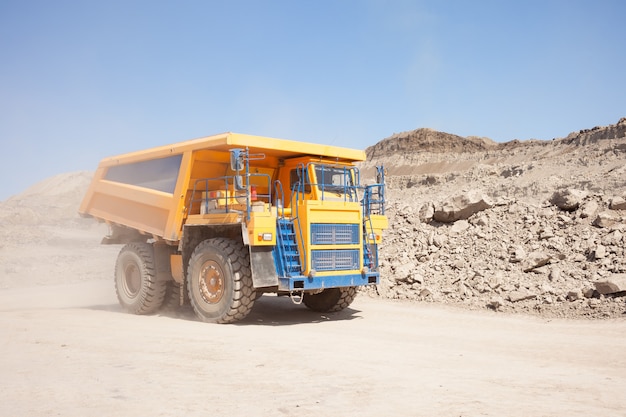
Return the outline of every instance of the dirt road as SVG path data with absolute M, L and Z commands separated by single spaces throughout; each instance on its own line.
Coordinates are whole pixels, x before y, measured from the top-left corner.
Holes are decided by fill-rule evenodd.
M 287 299 L 264 295 L 244 322 L 234 325 L 212 325 L 195 321 L 189 313 L 178 316 L 133 316 L 120 312 L 110 281 L 92 281 L 74 284 L 0 290 L 0 416 L 8 416 L 248 416 L 586 416 L 624 416 L 626 384 L 626 320 L 598 321 L 550 321 L 448 309 L 421 304 L 404 304 L 358 297 L 351 309 L 330 316 L 313 313 Z

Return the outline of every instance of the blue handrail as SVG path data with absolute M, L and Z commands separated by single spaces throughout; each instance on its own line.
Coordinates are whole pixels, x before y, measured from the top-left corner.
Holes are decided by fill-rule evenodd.
M 272 180 L 268 174 L 254 173 L 247 175 L 247 180 L 244 189 L 239 191 L 243 193 L 237 196 L 236 179 L 237 176 L 226 176 L 197 179 L 194 184 L 189 203 L 189 213 L 194 213 L 194 205 L 199 204 L 201 208 L 204 204 L 204 211 L 206 214 L 210 210 L 209 206 L 211 201 L 215 201 L 217 206 L 217 202 L 223 200 L 225 204 L 221 205 L 220 209 L 228 213 L 233 211 L 240 212 L 239 210 L 234 210 L 232 200 L 244 199 L 245 203 L 239 204 L 245 204 L 247 217 L 249 220 L 251 208 L 251 186 L 254 186 L 250 182 L 250 177 L 264 177 L 267 184 L 267 194 L 261 194 L 257 193 L 256 199 L 267 199 L 270 203 L 272 195 L 270 185 Z M 211 197 L 209 192 L 225 192 L 225 195 L 218 195 Z M 204 191 L 204 195 L 197 196 Z M 196 210 L 201 213 L 203 209 Z

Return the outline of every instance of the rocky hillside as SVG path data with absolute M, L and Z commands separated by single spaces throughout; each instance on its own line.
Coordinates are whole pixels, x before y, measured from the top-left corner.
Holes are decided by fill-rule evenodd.
M 385 245 L 381 249 L 383 283 L 373 292 L 384 297 L 459 304 L 471 308 L 490 308 L 500 311 L 523 312 L 551 316 L 615 317 L 625 313 L 626 267 L 626 117 L 614 125 L 582 130 L 551 141 L 516 141 L 497 143 L 484 138 L 466 138 L 426 129 L 396 134 L 367 149 L 368 161 L 361 167 L 364 177 L 371 175 L 373 166 L 383 164 L 387 167 L 387 213 L 391 219 Z

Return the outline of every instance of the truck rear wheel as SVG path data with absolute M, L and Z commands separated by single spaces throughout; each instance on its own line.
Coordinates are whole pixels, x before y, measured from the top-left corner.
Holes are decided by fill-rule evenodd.
M 254 303 L 255 297 L 251 274 L 249 255 L 242 243 L 235 242 L 234 240 L 222 238 L 204 240 L 196 247 L 189 261 L 187 279 L 189 298 L 196 314 L 202 321 L 217 323 L 231 323 L 246 318 Z
M 355 287 L 342 287 L 338 288 L 334 288 L 326 289 L 319 293 L 315 294 L 304 294 L 303 303 L 311 310 L 319 312 L 333 312 L 340 311 L 348 307 L 352 303 L 356 296 L 357 292 Z
M 150 314 L 159 309 L 163 301 L 165 292 L 165 282 L 157 281 L 153 247 L 147 243 L 129 243 L 122 248 L 118 255 L 115 268 L 115 286 L 117 297 L 124 310 L 134 314 Z
M 161 308 L 165 311 L 173 311 L 177 310 L 183 306 L 189 306 L 189 300 L 186 291 L 183 297 L 183 303 L 181 306 L 181 292 L 183 292 L 183 286 L 172 280 L 166 283 L 166 289 L 163 303 Z

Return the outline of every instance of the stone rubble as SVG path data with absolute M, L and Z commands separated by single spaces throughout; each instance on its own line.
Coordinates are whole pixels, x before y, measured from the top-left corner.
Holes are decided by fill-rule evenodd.
M 619 219 L 609 227 L 598 226 L 578 212 L 564 212 L 554 206 L 544 207 L 515 202 L 493 207 L 453 223 L 421 222 L 418 214 L 406 206 L 393 201 L 386 210 L 392 227 L 385 236 L 385 245 L 381 249 L 383 281 L 375 291 L 379 295 L 388 298 L 457 303 L 472 308 L 488 307 L 500 311 L 521 311 L 552 316 L 579 316 L 606 317 L 620 315 L 626 310 L 622 292 L 626 292 L 626 239 L 626 213 L 619 213 Z M 511 219 L 511 212 L 517 213 L 519 220 Z
M 445 141 L 429 140 L 429 147 L 444 142 L 448 148 L 430 152 L 421 145 L 409 145 L 419 150 L 417 156 L 397 149 L 410 164 L 398 167 L 396 154 L 375 158 L 361 168 L 366 177 L 370 166 L 382 163 L 388 167 L 387 185 L 389 227 L 379 251 L 381 262 L 381 284 L 364 292 L 386 298 L 452 304 L 471 309 L 489 309 L 500 312 L 535 314 L 544 317 L 584 317 L 593 318 L 624 317 L 626 308 L 626 118 L 607 130 L 614 138 L 604 140 L 599 129 L 584 131 L 553 142 L 504 144 L 497 150 L 486 149 L 463 152 L 464 148 Z M 390 150 L 396 145 L 391 141 L 386 143 Z

